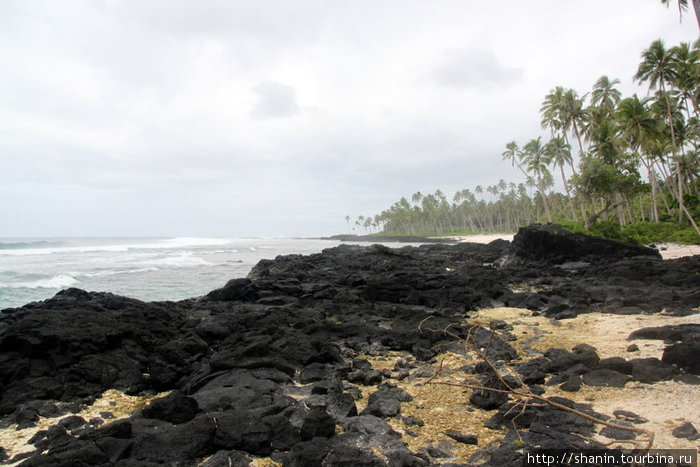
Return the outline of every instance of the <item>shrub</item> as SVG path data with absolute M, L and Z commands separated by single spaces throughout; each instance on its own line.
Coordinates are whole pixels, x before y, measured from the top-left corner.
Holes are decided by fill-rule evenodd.
M 590 229 L 591 234 L 595 236 L 614 240 L 623 241 L 624 239 L 619 223 L 614 221 L 598 221 L 593 224 Z

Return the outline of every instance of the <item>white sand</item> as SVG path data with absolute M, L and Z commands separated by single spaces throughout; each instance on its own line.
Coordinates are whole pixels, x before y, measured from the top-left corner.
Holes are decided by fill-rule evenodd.
M 673 259 L 686 256 L 700 255 L 700 245 L 681 245 L 673 243 L 660 243 L 656 245 L 659 250 L 661 254 L 663 259 Z
M 647 315 L 620 315 L 597 313 L 582 314 L 572 319 L 564 320 L 554 326 L 551 320 L 542 316 L 532 316 L 531 311 L 512 308 L 500 308 L 475 312 L 474 321 L 482 321 L 486 324 L 493 319 L 503 319 L 514 326 L 514 334 L 521 340 L 515 345 L 521 345 L 523 338 L 538 336 L 538 340 L 531 345 L 541 352 L 551 347 L 570 349 L 580 343 L 587 343 L 594 346 L 601 358 L 622 357 L 626 359 L 655 357 L 660 359 L 666 346 L 661 340 L 626 340 L 632 331 L 646 327 L 694 323 L 700 323 L 700 314 L 678 317 L 661 314 Z M 672 448 L 695 449 L 700 446 L 698 442 L 673 437 L 671 433 L 674 428 L 687 421 L 700 428 L 700 387 L 672 381 L 663 381 L 652 384 L 630 382 L 623 388 L 607 388 L 583 386 L 581 390 L 573 393 L 561 391 L 557 387 L 545 386 L 547 396 L 558 395 L 583 403 L 590 403 L 596 411 L 609 415 L 620 409 L 634 412 L 650 421 L 638 426 L 655 432 L 654 448 Z M 632 343 L 636 343 L 640 350 L 635 352 L 627 352 L 627 347 Z
M 511 233 L 497 233 L 493 234 L 479 234 L 464 236 L 453 236 L 439 237 L 442 238 L 449 238 L 453 239 L 458 242 L 462 242 L 479 243 L 486 244 L 498 239 L 512 241 L 515 234 Z

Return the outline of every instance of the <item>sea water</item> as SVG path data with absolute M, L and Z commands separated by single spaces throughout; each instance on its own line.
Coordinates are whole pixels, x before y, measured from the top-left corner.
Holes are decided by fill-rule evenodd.
M 289 254 L 310 254 L 338 245 L 339 241 L 299 238 L 82 238 L 0 239 L 0 310 L 50 298 L 64 288 L 75 287 L 90 291 L 104 291 L 148 301 L 176 300 L 203 295 L 222 286 L 230 279 L 244 277 L 259 260 Z

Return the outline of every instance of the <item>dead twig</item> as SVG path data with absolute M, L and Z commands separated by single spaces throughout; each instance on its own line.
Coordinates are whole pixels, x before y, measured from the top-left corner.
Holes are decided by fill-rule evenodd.
M 487 365 L 504 389 L 499 389 L 477 384 L 472 384 L 465 382 L 454 382 L 436 379 L 442 374 L 444 367 L 444 359 L 441 360 L 438 368 L 434 375 L 427 380 L 425 384 L 437 384 L 503 394 L 507 394 L 516 399 L 515 405 L 509 409 L 508 413 L 518 406 L 523 406 L 519 414 L 514 417 L 512 421 L 514 426 L 517 418 L 523 415 L 528 406 L 533 407 L 549 406 L 573 414 L 597 424 L 646 436 L 645 440 L 613 440 L 608 443 L 602 442 L 573 433 L 577 437 L 606 446 L 614 444 L 633 444 L 647 450 L 652 447 L 655 434 L 653 431 L 642 428 L 622 425 L 593 416 L 545 397 L 533 393 L 526 389 L 515 389 L 507 382 L 487 356 L 488 350 L 492 344 L 494 331 L 490 337 L 487 347 L 483 351 L 475 344 L 472 332 L 480 327 L 472 325 L 467 330 L 466 337 L 462 337 L 452 330 L 453 328 L 466 326 L 453 323 L 444 328 L 438 329 L 425 328 L 426 331 L 441 333 L 463 342 L 466 354 L 473 352 Z M 433 317 L 428 317 L 422 320 L 418 327 L 421 333 L 424 329 L 424 325 Z

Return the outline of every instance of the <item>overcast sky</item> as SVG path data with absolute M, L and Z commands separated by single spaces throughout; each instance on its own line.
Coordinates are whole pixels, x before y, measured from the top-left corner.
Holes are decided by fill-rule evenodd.
M 699 31 L 691 13 L 679 24 L 678 9 L 663 7 L 658 0 L 346 0 L 237 1 L 233 0 L 108 0 L 62 1 L 0 0 L 0 236 L 169 236 L 320 235 L 347 232 L 344 216 L 373 215 L 419 190 L 425 193 L 440 189 L 450 197 L 456 190 L 523 178 L 499 157 L 508 141 L 524 142 L 541 134 L 538 110 L 545 94 L 558 84 L 586 94 L 601 74 L 621 79 L 623 93 L 646 92 L 632 83 L 642 50 L 661 37 L 669 47 L 696 38 Z

